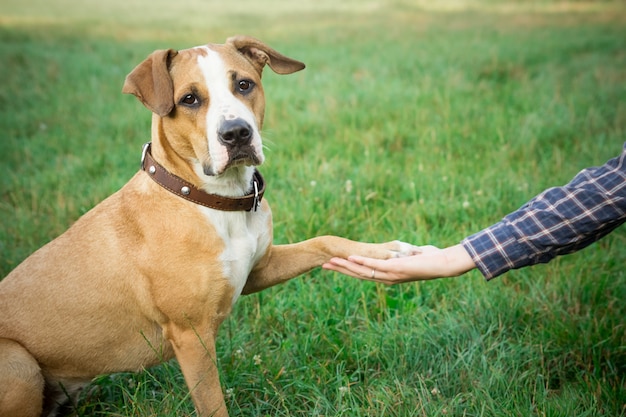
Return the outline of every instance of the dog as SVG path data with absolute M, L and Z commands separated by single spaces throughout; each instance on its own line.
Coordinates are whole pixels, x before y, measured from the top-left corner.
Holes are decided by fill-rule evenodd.
M 228 416 L 218 374 L 215 340 L 219 327 L 241 294 L 250 294 L 284 282 L 323 264 L 334 256 L 357 254 L 385 259 L 412 253 L 411 245 L 396 241 L 379 244 L 361 243 L 334 236 L 321 236 L 293 244 L 273 245 L 272 214 L 264 196 L 265 182 L 257 167 L 265 160 L 260 133 L 266 108 L 261 78 L 265 65 L 278 74 L 290 74 L 304 69 L 305 64 L 287 57 L 257 39 L 235 35 L 222 44 L 210 44 L 180 51 L 157 49 L 127 75 L 122 92 L 134 95 L 152 112 L 151 142 L 144 146 L 140 169 L 123 187 L 77 220 L 66 232 L 32 254 L 0 282 L 0 417 L 52 416 L 96 376 L 123 371 L 138 371 L 175 357 L 179 363 L 198 416 Z

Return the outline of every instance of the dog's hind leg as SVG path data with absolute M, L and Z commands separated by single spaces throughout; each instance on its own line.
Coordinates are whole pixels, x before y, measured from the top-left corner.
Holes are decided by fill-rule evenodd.
M 42 412 L 43 402 L 44 380 L 40 367 L 34 357 L 20 344 L 10 339 L 0 338 L 0 417 L 39 417 Z

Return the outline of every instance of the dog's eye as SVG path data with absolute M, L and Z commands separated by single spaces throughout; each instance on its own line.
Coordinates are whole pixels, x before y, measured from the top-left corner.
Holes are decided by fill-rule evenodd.
M 200 102 L 194 94 L 187 94 L 181 99 L 180 103 L 187 106 L 193 106 L 198 104 Z
M 243 79 L 243 80 L 238 81 L 238 88 L 240 92 L 245 94 L 246 93 L 250 92 L 254 86 L 254 82 L 250 80 Z

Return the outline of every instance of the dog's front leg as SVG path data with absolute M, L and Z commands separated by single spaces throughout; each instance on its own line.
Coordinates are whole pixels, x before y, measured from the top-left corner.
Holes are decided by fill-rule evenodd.
M 173 324 L 166 327 L 166 335 L 172 344 L 186 382 L 199 417 L 229 417 L 220 384 L 216 360 L 215 332 L 197 327 L 180 327 Z
M 321 236 L 293 244 L 270 246 L 266 254 L 253 269 L 243 289 L 243 294 L 253 293 L 281 283 L 322 265 L 333 257 L 341 257 L 346 258 L 351 255 L 359 255 L 383 259 L 411 254 L 415 248 L 411 245 L 399 241 L 395 241 L 379 244 L 357 242 L 347 239 L 334 236 Z

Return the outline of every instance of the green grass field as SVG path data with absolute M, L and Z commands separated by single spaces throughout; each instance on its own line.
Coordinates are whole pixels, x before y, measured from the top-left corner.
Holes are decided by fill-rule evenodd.
M 626 136 L 626 5 L 622 2 L 502 2 L 497 0 L 421 1 L 242 0 L 226 4 L 215 1 L 118 1 L 4 0 L 0 5 L 0 276 L 4 276 L 30 253 L 59 234 L 95 204 L 121 187 L 138 169 L 141 145 L 149 139 L 150 115 L 134 98 L 120 93 L 125 75 L 154 49 L 189 47 L 243 33 L 262 39 L 280 51 L 308 64 L 304 72 L 282 77 L 267 71 L 264 80 L 268 102 L 264 134 L 267 162 L 261 169 L 268 183 L 267 199 L 273 204 L 276 243 L 292 242 L 325 233 L 369 241 L 403 240 L 418 244 L 450 245 L 491 224 L 549 186 L 564 184 L 584 167 L 601 164 L 619 153 Z M 487 284 L 477 271 L 460 278 L 387 287 L 317 270 L 286 284 L 240 300 L 220 331 L 218 351 L 222 382 L 231 416 L 626 416 L 626 230 L 622 228 L 582 252 L 540 266 L 511 272 Z M 98 377 L 76 406 L 79 416 L 184 416 L 194 411 L 176 361 L 139 373 Z

